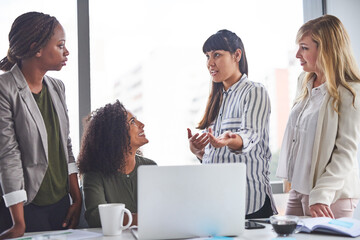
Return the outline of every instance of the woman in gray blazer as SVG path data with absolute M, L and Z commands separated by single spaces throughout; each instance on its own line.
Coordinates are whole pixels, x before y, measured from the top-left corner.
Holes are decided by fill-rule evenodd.
M 51 230 L 76 227 L 80 216 L 82 202 L 78 184 L 77 169 L 69 136 L 69 123 L 66 106 L 64 85 L 61 81 L 45 75 L 47 71 L 52 70 L 60 71 L 65 66 L 69 53 L 65 45 L 65 34 L 63 28 L 56 18 L 39 12 L 28 12 L 15 19 L 9 34 L 9 47 L 7 56 L 0 61 L 0 69 L 6 72 L 0 76 L 0 181 L 2 198 L 0 202 L 0 239 L 23 236 L 24 232 Z M 69 191 L 72 199 L 72 204 L 70 207 Z

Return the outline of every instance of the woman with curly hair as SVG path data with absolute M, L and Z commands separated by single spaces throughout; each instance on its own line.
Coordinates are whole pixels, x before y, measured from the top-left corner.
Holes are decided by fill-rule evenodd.
M 137 224 L 137 168 L 141 165 L 157 165 L 154 161 L 142 157 L 137 154 L 139 148 L 149 142 L 144 133 L 144 124 L 137 120 L 118 100 L 113 104 L 108 104 L 91 113 L 87 118 L 78 161 L 80 173 L 83 174 L 83 187 L 86 211 L 85 212 L 85 218 L 90 227 L 101 227 L 98 205 L 106 203 L 124 203 L 126 207 L 133 213 L 133 220 L 132 224 Z M 125 217 L 124 224 L 129 220 Z

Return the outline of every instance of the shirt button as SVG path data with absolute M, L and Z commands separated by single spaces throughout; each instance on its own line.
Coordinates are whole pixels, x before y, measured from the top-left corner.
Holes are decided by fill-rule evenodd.
M 295 139 L 293 139 L 293 142 L 295 142 Z

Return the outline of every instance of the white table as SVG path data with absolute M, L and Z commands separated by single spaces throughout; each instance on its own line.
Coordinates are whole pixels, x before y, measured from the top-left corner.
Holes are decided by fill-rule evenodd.
M 259 229 L 245 230 L 244 234 L 233 239 L 242 240 L 269 240 L 277 238 L 276 233 L 272 230 L 272 226 L 269 224 L 263 224 L 267 227 L 264 229 Z M 354 238 L 344 237 L 331 235 L 319 234 L 313 234 L 299 233 L 291 235 L 287 238 L 281 238 L 285 240 L 287 239 L 306 240 L 319 240 L 348 239 L 346 240 L 353 239 L 360 240 L 360 237 Z M 125 230 L 121 235 L 117 236 L 104 236 L 93 238 L 93 240 L 137 240 L 132 234 L 130 230 Z M 82 229 L 82 230 L 100 233 L 102 232 L 101 228 L 91 228 L 87 229 Z M 29 236 L 37 234 L 42 234 L 40 233 L 28 233 L 24 236 Z M 47 233 L 46 231 L 42 233 Z

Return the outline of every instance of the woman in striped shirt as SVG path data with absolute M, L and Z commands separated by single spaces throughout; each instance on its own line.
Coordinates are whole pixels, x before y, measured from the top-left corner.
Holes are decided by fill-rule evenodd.
M 273 199 L 269 176 L 269 165 L 271 157 L 269 146 L 269 120 L 271 108 L 268 94 L 263 85 L 248 80 L 248 68 L 244 46 L 240 38 L 233 32 L 226 30 L 221 30 L 209 37 L 203 45 L 203 51 L 207 58 L 207 67 L 210 73 L 212 81 L 212 87 L 204 115 L 197 128 L 205 131 L 201 135 L 197 133 L 193 135 L 188 128 L 188 134 L 190 149 L 203 164 L 243 162 L 247 165 L 247 175 L 246 218 L 265 218 L 277 213 Z

